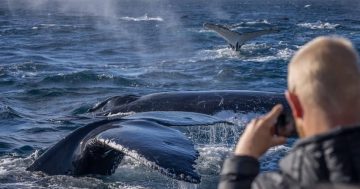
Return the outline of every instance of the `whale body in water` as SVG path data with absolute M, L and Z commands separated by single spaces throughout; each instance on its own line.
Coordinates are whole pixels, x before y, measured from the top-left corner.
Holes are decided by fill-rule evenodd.
M 222 110 L 230 110 L 236 112 L 258 112 L 270 110 L 273 105 L 280 103 L 284 105 L 286 111 L 290 110 L 282 94 L 274 93 L 243 91 L 212 91 L 184 92 L 175 92 L 157 93 L 143 96 L 127 95 L 112 97 L 107 99 L 93 107 L 88 111 L 100 117 L 108 116 L 106 119 L 89 124 L 77 129 L 44 152 L 27 170 L 32 171 L 40 171 L 52 175 L 66 174 L 71 175 L 83 175 L 92 174 L 109 175 L 113 173 L 125 155 L 130 156 L 140 161 L 150 168 L 158 171 L 171 178 L 193 183 L 198 183 L 202 180 L 194 167 L 198 154 L 192 142 L 182 133 L 171 126 L 189 126 L 212 125 L 219 123 L 233 124 L 211 115 Z M 135 112 L 135 114 L 119 117 L 108 117 L 111 115 L 128 112 Z
M 283 104 L 286 112 L 290 110 L 284 95 L 279 93 L 269 92 L 250 91 L 240 90 L 217 90 L 215 91 L 182 91 L 155 93 L 143 96 L 131 95 L 123 95 L 111 97 L 99 103 L 90 109 L 89 112 L 99 116 L 107 116 L 120 113 L 135 112 L 160 111 L 179 111 L 203 113 L 204 114 L 213 115 L 218 112 L 225 110 L 229 110 L 242 113 L 253 112 L 268 112 L 276 104 Z
M 236 51 L 239 51 L 242 45 L 246 42 L 263 35 L 280 32 L 278 31 L 280 30 L 272 28 L 268 29 L 245 33 L 241 33 L 234 31 L 231 30 L 224 26 L 219 24 L 205 23 L 202 25 L 206 28 L 214 31 L 227 41 L 232 49 Z

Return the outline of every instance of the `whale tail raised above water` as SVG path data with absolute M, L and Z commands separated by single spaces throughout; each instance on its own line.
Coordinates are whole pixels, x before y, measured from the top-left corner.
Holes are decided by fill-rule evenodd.
M 199 183 L 201 178 L 194 168 L 195 161 L 199 155 L 192 142 L 182 133 L 170 126 L 193 126 L 210 125 L 218 123 L 229 123 L 218 118 L 203 114 L 186 112 L 143 112 L 117 119 L 105 120 L 89 124 L 74 131 L 45 152 L 26 170 L 33 171 L 41 171 L 50 175 L 80 175 L 95 174 L 108 175 L 113 174 L 125 155 L 129 156 L 139 161 L 148 167 L 157 170 L 161 173 L 171 178 L 192 183 Z
M 211 30 L 215 31 L 217 33 L 228 42 L 231 48 L 236 51 L 239 51 L 242 45 L 246 42 L 263 35 L 280 32 L 278 31 L 280 30 L 272 28 L 270 29 L 257 31 L 245 33 L 241 33 L 234 31 L 231 30 L 224 26 L 219 24 L 205 23 L 204 22 L 204 27 Z

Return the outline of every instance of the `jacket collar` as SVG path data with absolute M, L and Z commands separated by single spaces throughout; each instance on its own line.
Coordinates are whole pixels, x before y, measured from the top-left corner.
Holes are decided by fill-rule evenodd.
M 360 132 L 360 126 L 358 125 L 354 126 L 345 126 L 347 127 L 341 126 L 337 127 L 326 133 L 306 138 L 299 140 L 295 143 L 294 148 L 296 148 L 304 146 L 311 143 L 311 144 L 316 143 L 320 143 L 327 140 L 331 139 L 338 136 L 346 135 L 356 132 L 354 133 Z

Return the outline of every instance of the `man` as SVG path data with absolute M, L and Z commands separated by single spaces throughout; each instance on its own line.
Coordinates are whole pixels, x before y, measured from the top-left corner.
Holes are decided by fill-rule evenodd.
M 285 143 L 286 138 L 274 135 L 274 125 L 282 109 L 282 105 L 277 105 L 266 115 L 251 121 L 240 138 L 233 155 L 224 162 L 219 188 L 223 189 L 238 188 L 309 188 L 320 183 L 360 184 L 360 71 L 358 65 L 358 55 L 349 41 L 341 38 L 319 37 L 308 43 L 295 54 L 288 67 L 288 90 L 285 95 L 290 106 L 296 123 L 296 128 L 301 138 L 294 146 L 291 152 L 279 162 L 280 172 L 270 172 L 259 174 L 259 165 L 258 158 L 262 155 L 271 147 Z

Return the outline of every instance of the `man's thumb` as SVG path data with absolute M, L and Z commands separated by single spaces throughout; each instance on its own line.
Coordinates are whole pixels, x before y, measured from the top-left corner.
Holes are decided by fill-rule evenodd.
M 272 146 L 276 146 L 279 145 L 287 143 L 286 142 L 287 138 L 282 136 L 273 136 L 272 141 Z

